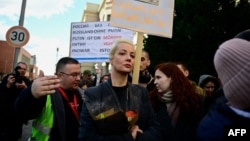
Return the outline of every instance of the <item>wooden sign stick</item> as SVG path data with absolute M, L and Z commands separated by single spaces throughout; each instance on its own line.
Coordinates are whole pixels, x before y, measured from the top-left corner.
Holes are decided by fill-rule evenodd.
M 133 71 L 133 75 L 132 82 L 134 84 L 138 84 L 139 76 L 140 66 L 141 60 L 141 56 L 143 44 L 143 34 L 142 32 L 138 32 L 137 39 L 136 50 L 135 63 Z

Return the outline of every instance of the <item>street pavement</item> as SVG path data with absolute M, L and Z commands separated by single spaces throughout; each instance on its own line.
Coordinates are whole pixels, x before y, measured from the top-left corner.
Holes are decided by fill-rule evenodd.
M 18 141 L 28 141 L 28 140 L 31 135 L 32 120 L 29 120 L 27 124 L 24 124 L 22 130 L 23 128 L 22 132 L 22 136 L 20 140 Z

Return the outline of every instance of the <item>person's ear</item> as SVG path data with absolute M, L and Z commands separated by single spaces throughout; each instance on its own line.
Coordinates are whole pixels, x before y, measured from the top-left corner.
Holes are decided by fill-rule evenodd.
M 150 59 L 149 61 L 148 59 L 147 66 L 148 67 L 149 67 L 151 63 Z
M 184 73 L 187 78 L 189 75 L 189 71 L 187 70 L 186 69 Z

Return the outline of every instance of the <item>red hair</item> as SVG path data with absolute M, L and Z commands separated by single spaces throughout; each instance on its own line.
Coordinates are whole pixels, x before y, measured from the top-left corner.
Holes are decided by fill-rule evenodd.
M 181 71 L 176 65 L 177 64 L 169 62 L 167 63 L 162 63 L 158 65 L 155 67 L 155 71 L 158 70 L 159 70 L 163 73 L 168 77 L 171 77 L 172 82 L 171 80 L 170 88 L 173 94 L 173 97 L 175 101 L 180 108 L 181 109 L 187 112 L 195 110 L 197 111 L 198 109 L 198 94 L 195 93 L 195 89 L 190 82 L 184 75 Z M 152 104 L 155 108 L 156 101 L 163 95 L 163 93 L 159 93 L 155 87 L 150 93 L 150 96 Z

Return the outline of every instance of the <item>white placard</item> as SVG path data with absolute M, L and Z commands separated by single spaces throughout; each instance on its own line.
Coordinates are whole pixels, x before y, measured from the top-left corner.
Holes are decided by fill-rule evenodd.
M 112 10 L 111 17 L 110 25 L 123 28 L 129 29 L 131 30 L 149 34 L 155 35 L 172 38 L 172 34 L 174 9 L 174 0 L 113 0 Z
M 133 37 L 134 33 L 133 31 L 121 28 L 109 26 L 109 22 L 78 22 L 76 23 L 71 23 L 71 29 L 70 50 L 70 56 L 76 59 L 80 62 L 108 62 L 109 60 L 109 52 L 114 41 L 119 38 L 125 38 L 131 40 L 131 42 L 133 41 Z

